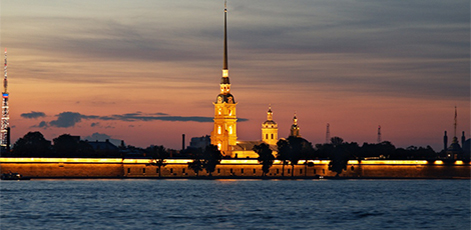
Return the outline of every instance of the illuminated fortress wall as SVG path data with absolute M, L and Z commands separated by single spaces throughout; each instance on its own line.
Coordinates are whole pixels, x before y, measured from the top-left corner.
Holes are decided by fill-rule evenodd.
M 26 177 L 41 178 L 159 178 L 159 170 L 157 166 L 149 165 L 149 159 L 95 159 L 49 158 L 0 158 L 0 165 L 1 173 L 16 172 Z M 440 161 L 429 163 L 425 161 L 386 161 L 349 161 L 346 171 L 342 171 L 341 177 L 360 178 L 454 178 L 469 179 L 471 166 L 467 163 L 458 161 L 453 164 L 445 164 Z M 249 178 L 262 176 L 262 167 L 256 160 L 226 159 L 217 166 L 213 176 L 218 177 L 245 177 Z M 290 177 L 292 173 L 296 177 L 313 177 L 317 176 L 332 177 L 336 174 L 328 170 L 328 161 L 312 161 L 315 165 L 310 167 L 301 162 L 293 168 L 289 165 L 284 165 L 284 177 Z M 193 177 L 197 176 L 186 164 L 192 160 L 178 159 L 169 159 L 166 166 L 161 168 L 161 176 L 167 178 L 177 178 Z M 283 167 L 280 161 L 276 161 L 266 176 L 271 177 L 282 177 Z M 199 173 L 199 176 L 205 176 L 209 174 L 204 170 Z
M 6 173 L 13 172 L 22 174 L 24 177 L 41 178 L 111 178 L 122 177 L 123 173 L 123 169 L 121 159 L 84 159 L 62 158 L 0 158 L 0 169 L 1 173 Z

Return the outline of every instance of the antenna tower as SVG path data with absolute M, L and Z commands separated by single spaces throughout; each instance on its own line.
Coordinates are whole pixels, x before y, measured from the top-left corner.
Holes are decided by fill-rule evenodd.
M 330 143 L 330 125 L 331 124 L 327 123 L 326 130 L 326 139 L 325 143 L 327 144 Z
M 377 141 L 377 143 L 381 143 L 382 142 L 381 133 L 381 126 L 378 126 Z
M 7 77 L 7 50 L 5 47 L 4 58 L 4 79 L 3 83 L 2 102 L 2 115 L 1 119 L 0 136 L 1 140 L 0 141 L 0 146 L 7 146 L 9 141 L 8 142 L 9 116 L 9 112 L 8 99 L 9 95 L 7 87 L 8 86 Z
M 454 137 L 457 137 L 457 132 L 456 134 L 457 130 L 457 108 L 455 105 L 455 109 L 454 124 Z

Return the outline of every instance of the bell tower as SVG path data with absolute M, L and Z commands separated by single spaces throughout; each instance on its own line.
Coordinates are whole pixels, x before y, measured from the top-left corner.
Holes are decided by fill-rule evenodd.
M 290 130 L 290 136 L 299 137 L 301 137 L 299 131 L 299 127 L 297 123 L 298 120 L 295 112 L 293 119 L 293 123 Z
M 234 97 L 230 92 L 230 88 L 231 86 L 229 78 L 228 61 L 227 34 L 227 8 L 225 2 L 224 17 L 224 56 L 222 73 L 222 77 L 220 83 L 220 92 L 214 103 L 214 125 L 213 130 L 211 133 L 211 144 L 218 146 L 218 148 L 225 156 L 231 156 L 233 148 L 236 144 L 237 139 L 236 124 L 237 120 L 236 115 L 236 104 Z
M 267 120 L 263 123 L 262 124 L 262 141 L 270 145 L 276 145 L 276 144 L 278 140 L 278 128 L 277 123 L 273 121 L 273 113 L 270 106 L 268 111 L 267 114 Z

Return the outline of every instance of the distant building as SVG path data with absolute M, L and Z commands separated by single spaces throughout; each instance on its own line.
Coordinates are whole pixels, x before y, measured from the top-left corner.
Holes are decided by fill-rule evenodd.
M 452 142 L 450 146 L 448 147 L 446 151 L 447 157 L 449 159 L 462 159 L 462 154 L 463 152 L 461 146 L 459 145 L 457 137 L 454 137 Z
M 93 149 L 96 150 L 113 150 L 118 151 L 119 149 L 118 147 L 113 144 L 107 139 L 105 140 L 107 141 L 98 141 L 92 142 L 88 141 L 87 143 L 92 146 Z
M 195 137 L 191 138 L 190 144 L 189 148 L 197 149 L 201 149 L 203 150 L 208 146 L 211 144 L 211 137 L 208 135 L 200 137 Z

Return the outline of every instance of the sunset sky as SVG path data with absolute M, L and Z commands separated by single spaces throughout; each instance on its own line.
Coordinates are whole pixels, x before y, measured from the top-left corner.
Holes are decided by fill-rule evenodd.
M 228 2 L 229 73 L 240 120 L 237 129 L 239 140 L 261 140 L 261 123 L 266 120 L 266 112 L 270 103 L 282 138 L 288 136 L 293 114 L 297 113 L 301 135 L 314 144 L 325 142 L 326 124 L 330 124 L 330 136 L 338 136 L 349 142 L 376 142 L 378 124 L 382 127 L 382 138 L 399 147 L 431 145 L 437 152 L 442 149 L 443 131 L 448 131 L 450 142 L 453 134 L 454 106 L 458 107 L 458 133 L 465 131 L 470 138 L 470 0 L 413 0 L 405 1 L 352 0 L 348 1 L 312 0 L 283 1 L 279 0 L 233 0 Z M 41 131 L 49 141 L 64 133 L 85 137 L 108 137 L 141 147 L 157 144 L 176 149 L 181 148 L 181 135 L 186 134 L 188 146 L 190 137 L 209 135 L 212 130 L 213 104 L 219 92 L 223 52 L 223 0 L 146 1 L 110 1 L 16 0 L 1 2 L 1 48 L 8 48 L 8 74 L 10 98 L 10 120 L 13 143 L 29 131 Z

